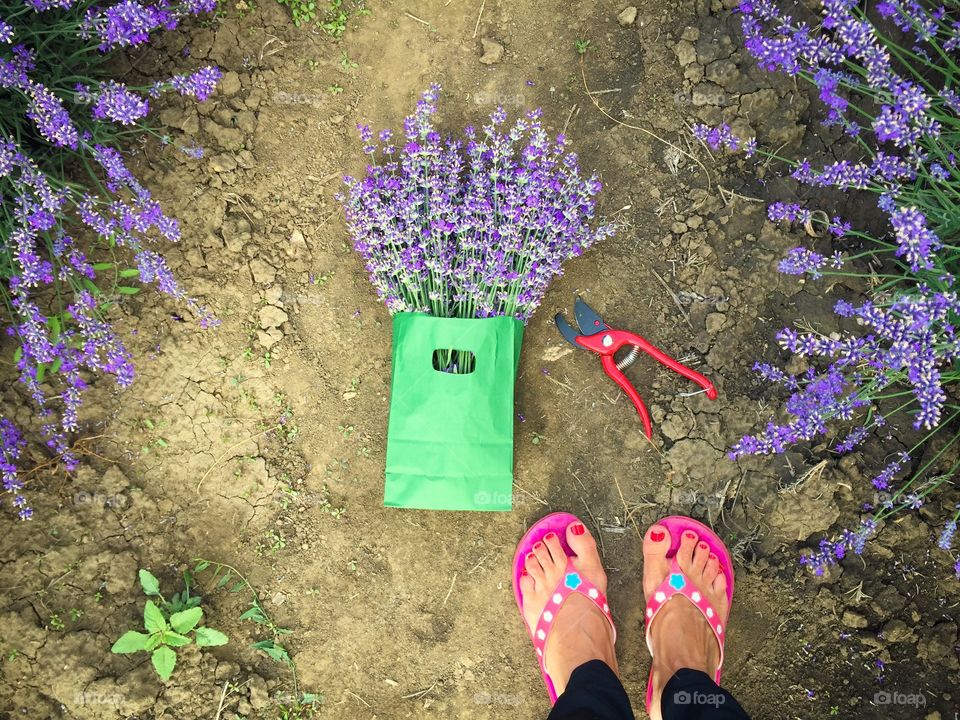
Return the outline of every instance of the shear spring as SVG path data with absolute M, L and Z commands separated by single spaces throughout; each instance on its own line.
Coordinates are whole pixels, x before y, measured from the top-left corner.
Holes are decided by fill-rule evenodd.
M 631 348 L 630 352 L 622 359 L 616 362 L 616 366 L 617 370 L 621 371 L 630 366 L 638 359 L 641 353 L 640 348 L 634 345 Z

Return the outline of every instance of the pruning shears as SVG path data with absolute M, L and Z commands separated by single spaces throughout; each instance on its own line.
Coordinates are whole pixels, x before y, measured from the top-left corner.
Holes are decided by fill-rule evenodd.
M 600 355 L 602 365 L 606 373 L 623 390 L 633 403 L 643 423 L 646 436 L 652 440 L 652 427 L 649 413 L 640 395 L 622 372 L 639 358 L 641 351 L 646 353 L 667 367 L 701 386 L 710 400 L 717 399 L 717 390 L 707 378 L 672 358 L 640 336 L 630 332 L 611 328 L 582 298 L 577 297 L 574 306 L 574 314 L 580 332 L 575 331 L 561 314 L 555 315 L 555 323 L 562 336 L 569 342 L 578 348 L 590 350 Z M 618 361 L 614 355 L 626 346 L 631 346 L 629 353 Z

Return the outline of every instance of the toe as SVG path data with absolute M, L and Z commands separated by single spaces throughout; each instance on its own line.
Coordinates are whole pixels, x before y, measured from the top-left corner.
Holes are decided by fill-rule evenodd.
M 719 571 L 719 562 L 717 556 L 713 553 L 709 553 L 708 559 L 702 575 L 704 585 L 712 585 Z
M 669 571 L 669 561 L 666 556 L 671 544 L 671 540 L 669 532 L 665 526 L 654 524 L 646 532 L 643 543 L 644 564 L 643 571 L 643 579 L 644 593 L 648 596 L 655 591 Z
M 694 579 L 701 577 L 707 564 L 710 552 L 709 547 L 705 541 L 699 541 L 696 545 L 693 556 L 691 571 Z
M 543 541 L 539 541 L 533 545 L 532 551 L 535 556 L 544 570 L 546 572 L 550 570 L 554 564 L 554 562 L 549 550 Z
M 566 533 L 566 539 L 570 548 L 576 556 L 581 569 L 598 567 L 602 565 L 595 540 L 593 536 L 582 522 L 576 521 L 567 526 Z
M 679 547 L 677 551 L 676 558 L 679 565 L 687 572 L 692 567 L 694 553 L 698 540 L 698 536 L 693 530 L 687 530 L 682 533 Z
M 720 595 L 726 600 L 727 580 L 724 572 L 720 571 L 718 566 L 718 573 L 713 581 L 712 586 L 715 592 Z
M 558 537 L 553 531 L 544 536 L 543 541 L 550 555 L 552 564 L 565 564 L 566 560 L 565 553 Z
M 544 570 L 539 560 L 535 554 L 532 552 L 527 554 L 525 561 L 525 567 L 529 575 L 538 586 L 544 583 L 545 579 Z
M 535 590 L 535 582 L 532 576 L 526 571 L 520 578 L 519 582 L 521 594 L 524 599 L 531 597 Z

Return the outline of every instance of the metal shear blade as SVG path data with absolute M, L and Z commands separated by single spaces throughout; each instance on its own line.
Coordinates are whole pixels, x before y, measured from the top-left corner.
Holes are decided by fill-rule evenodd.
M 580 334 L 587 336 L 606 331 L 610 329 L 597 313 L 584 301 L 578 296 L 574 305 L 574 311 L 577 322 L 580 329 Z
M 571 327 L 562 314 L 558 313 L 555 317 L 555 323 L 562 336 L 571 344 L 580 349 L 580 347 L 576 341 L 576 337 L 580 334 Z

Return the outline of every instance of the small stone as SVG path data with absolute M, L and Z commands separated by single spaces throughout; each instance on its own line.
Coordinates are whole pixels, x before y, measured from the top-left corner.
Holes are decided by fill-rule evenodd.
M 344 400 L 350 400 L 356 397 L 357 396 L 357 392 L 353 391 L 346 391 L 348 392 L 344 392 L 342 396 Z
M 479 59 L 482 64 L 492 65 L 500 61 L 504 54 L 504 48 L 502 44 L 490 38 L 481 38 L 481 42 L 483 53 Z
M 179 129 L 188 135 L 195 135 L 200 129 L 198 113 L 192 108 L 188 110 L 176 107 L 170 107 L 161 111 L 159 115 L 161 124 Z
M 286 595 L 282 592 L 278 591 L 272 598 L 272 604 L 276 606 L 280 606 L 284 603 L 286 599 Z
M 708 334 L 717 334 L 724 326 L 726 322 L 725 315 L 721 313 L 711 313 L 707 315 L 705 323 Z
M 241 90 L 241 82 L 238 74 L 233 71 L 228 71 L 223 74 L 219 84 L 219 89 L 222 95 L 228 97 L 235 95 Z
M 333 125 L 338 125 L 342 123 L 345 118 L 344 114 L 337 114 L 330 117 L 329 122 Z
M 735 63 L 729 60 L 722 59 L 714 62 L 706 67 L 706 78 L 720 86 L 727 89 L 731 89 L 732 85 L 741 77 L 741 73 Z
M 273 282 L 276 276 L 276 269 L 270 264 L 258 257 L 250 261 L 249 265 L 254 281 L 259 284 L 269 284 Z
M 618 22 L 621 27 L 627 27 L 635 23 L 637 15 L 637 8 L 634 6 L 628 6 L 618 14 L 617 18 Z
M 892 643 L 911 641 L 915 640 L 916 636 L 912 629 L 902 620 L 898 619 L 893 619 L 883 625 L 881 634 L 887 642 Z
M 687 231 L 688 227 L 685 223 L 678 221 L 671 224 L 671 232 L 677 235 L 681 235 Z
M 237 154 L 236 161 L 239 166 L 245 169 L 249 169 L 253 167 L 255 163 L 253 154 L 248 150 L 244 149 Z
M 288 255 L 295 258 L 299 258 L 303 259 L 309 255 L 309 250 L 304 235 L 299 229 L 295 229 L 291 234 L 285 249 Z
M 283 310 L 271 304 L 260 309 L 259 316 L 260 324 L 262 329 L 266 330 L 279 327 L 288 320 L 288 314 Z
M 674 51 L 682 68 L 686 67 L 695 63 L 696 59 L 696 51 L 694 46 L 689 40 L 680 40 L 674 47 Z
M 856 612 L 849 610 L 845 610 L 842 616 L 841 621 L 843 625 L 853 628 L 858 628 L 858 629 L 867 627 L 869 623 L 864 616 Z
M 281 299 L 283 295 L 283 288 L 280 284 L 269 287 L 264 293 L 264 298 L 267 304 L 282 306 Z
M 710 82 L 702 82 L 692 89 L 691 101 L 694 106 L 703 106 L 712 105 L 719 106 L 725 104 L 726 95 L 722 88 Z
M 228 172 L 237 168 L 237 162 L 234 156 L 229 153 L 221 153 L 210 158 L 210 167 L 212 171 L 219 173 Z
M 666 418 L 657 423 L 662 433 L 671 440 L 677 441 L 688 436 L 691 429 L 690 423 L 685 416 L 679 413 L 675 413 L 665 417 Z
M 270 704 L 270 700 L 265 680 L 258 675 L 254 675 L 248 679 L 249 697 L 250 704 L 253 708 L 258 710 L 266 708 Z
M 779 98 L 774 90 L 768 88 L 744 95 L 740 96 L 740 113 L 748 119 L 759 118 L 772 114 L 776 111 L 779 102 Z
M 695 42 L 699 39 L 700 35 L 700 31 L 698 27 L 694 26 L 687 26 L 684 30 L 681 36 L 682 39 L 691 42 Z
M 284 336 L 282 332 L 279 328 L 271 328 L 265 331 L 263 330 L 257 330 L 257 335 L 258 341 L 262 347 L 269 350 L 271 348 L 282 340 Z

